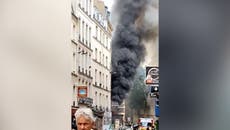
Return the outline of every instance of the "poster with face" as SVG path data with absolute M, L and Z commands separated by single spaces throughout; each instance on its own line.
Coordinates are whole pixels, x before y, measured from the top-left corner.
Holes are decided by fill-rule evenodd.
M 155 84 L 159 84 L 159 67 L 146 67 L 146 84 L 148 85 Z

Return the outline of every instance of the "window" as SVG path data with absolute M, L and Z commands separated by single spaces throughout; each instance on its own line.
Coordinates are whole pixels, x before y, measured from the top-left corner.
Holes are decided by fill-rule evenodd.
M 82 0 L 82 5 L 84 12 L 85 10 L 85 0 Z
M 75 85 L 73 85 L 73 99 L 75 100 L 76 90 Z M 74 100 L 73 102 L 73 106 L 75 106 L 75 102 Z
M 78 61 L 79 59 L 79 64 L 78 62 L 79 66 L 79 70 L 77 71 L 80 71 L 80 69 L 82 66 L 81 62 L 82 64 L 81 60 L 82 62 L 81 49 L 79 46 L 77 53 L 79 57 Z
M 108 37 L 106 37 L 106 48 L 108 48 Z
M 75 32 L 76 28 L 75 30 L 75 25 L 73 24 L 72 37 L 72 39 L 75 39 Z
M 97 79 L 97 69 L 95 69 L 95 84 L 97 87 L 97 81 L 96 83 Z
M 107 94 L 106 97 L 106 103 L 109 103 L 108 96 Z M 108 107 L 108 106 L 107 105 L 107 107 Z
M 91 15 L 91 10 L 92 0 L 90 0 L 89 9 L 89 15 Z
M 84 72 L 84 68 L 85 64 L 84 66 L 85 61 L 84 63 L 85 59 L 85 57 L 86 56 L 82 55 L 84 52 L 83 48 L 81 51 L 83 51 L 81 53 L 82 61 L 81 60 L 82 67 L 81 65 L 82 69 L 82 72 Z
M 100 42 L 102 42 L 102 31 L 100 29 Z
M 84 0 L 86 1 L 86 11 L 88 15 L 88 0 Z
M 95 48 L 95 59 L 97 62 L 97 48 Z
M 98 39 L 98 27 L 96 25 L 96 39 Z
M 85 57 L 85 65 L 84 66 L 86 67 L 85 72 L 87 76 L 87 70 L 88 72 L 87 68 L 88 70 L 88 55 L 87 51 L 84 53 Z
M 79 36 L 79 41 L 81 41 L 81 37 L 82 35 L 81 32 L 82 34 L 81 28 L 82 30 L 81 26 L 82 28 L 81 23 L 81 19 L 79 18 L 78 26 Z
M 99 53 L 99 61 L 101 64 L 101 50 Z
M 108 57 L 106 55 L 106 67 L 108 67 Z
M 101 102 L 102 96 L 101 98 L 102 94 L 100 92 L 99 99 L 99 104 L 101 107 Z
M 75 62 L 76 66 L 75 64 L 76 68 L 77 71 L 77 67 L 79 66 L 79 63 L 78 58 L 79 60 L 78 56 L 79 58 L 78 49 L 77 47 L 76 50 L 74 51 L 76 51 L 75 55 L 76 57 Z
M 103 32 L 102 42 L 104 46 L 105 44 L 105 34 Z
M 82 23 L 82 39 L 83 37 L 82 41 L 84 44 L 85 34 L 84 36 L 85 32 L 84 25 L 84 20 Z
M 88 60 L 89 66 L 89 75 L 91 78 L 91 55 L 89 53 L 89 60 L 88 58 L 89 62 Z
M 100 83 L 99 86 L 101 87 L 102 80 L 101 77 L 101 72 L 99 72 L 99 79 Z
M 106 89 L 108 89 L 107 86 L 108 88 L 108 83 L 107 85 L 108 81 L 108 75 L 106 75 Z
M 88 46 L 88 25 L 86 23 L 86 39 L 85 37 L 86 41 L 86 45 Z
M 91 68 L 91 54 L 89 54 L 89 68 Z
M 95 105 L 97 105 L 97 90 L 95 93 Z
M 82 0 L 79 0 L 79 7 L 81 7 L 82 3 L 81 4 Z
M 89 48 L 91 48 L 91 28 L 89 28 Z
M 105 77 L 103 72 L 102 77 L 102 85 L 103 87 L 101 88 L 104 88 L 104 83 L 105 85 L 104 80 Z
M 110 49 L 110 42 L 111 42 L 109 38 L 108 41 L 108 47 L 106 48 Z
M 103 93 L 102 98 L 102 105 L 104 108 L 105 104 L 105 97 Z

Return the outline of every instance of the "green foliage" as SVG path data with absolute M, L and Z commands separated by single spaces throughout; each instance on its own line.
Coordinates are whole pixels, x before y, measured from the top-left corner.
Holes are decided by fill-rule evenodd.
M 137 72 L 138 72 L 136 76 L 135 77 L 134 81 L 134 85 L 130 91 L 128 101 L 129 104 L 128 104 L 130 108 L 134 110 L 138 113 L 140 114 L 140 111 L 145 109 L 146 107 L 146 103 L 147 103 L 146 99 L 146 95 L 145 90 L 146 87 L 144 82 L 145 76 L 143 72 L 144 70 L 141 68 L 139 68 Z

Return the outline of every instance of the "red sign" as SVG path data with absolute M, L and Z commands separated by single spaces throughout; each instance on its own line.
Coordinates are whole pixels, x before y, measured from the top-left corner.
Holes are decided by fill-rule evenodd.
M 79 98 L 83 98 L 87 97 L 87 86 L 78 86 L 78 96 Z

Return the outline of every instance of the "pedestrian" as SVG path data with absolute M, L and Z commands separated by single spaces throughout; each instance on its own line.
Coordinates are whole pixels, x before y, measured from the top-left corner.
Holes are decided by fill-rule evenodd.
M 79 108 L 76 112 L 75 114 L 77 127 L 77 130 L 93 130 L 94 125 L 95 121 L 95 118 L 94 118 L 92 110 L 90 108 L 82 107 L 84 108 Z
M 72 130 L 77 130 L 76 119 L 73 113 L 72 118 Z
M 147 125 L 147 129 L 145 130 L 152 130 L 152 123 L 148 123 Z

